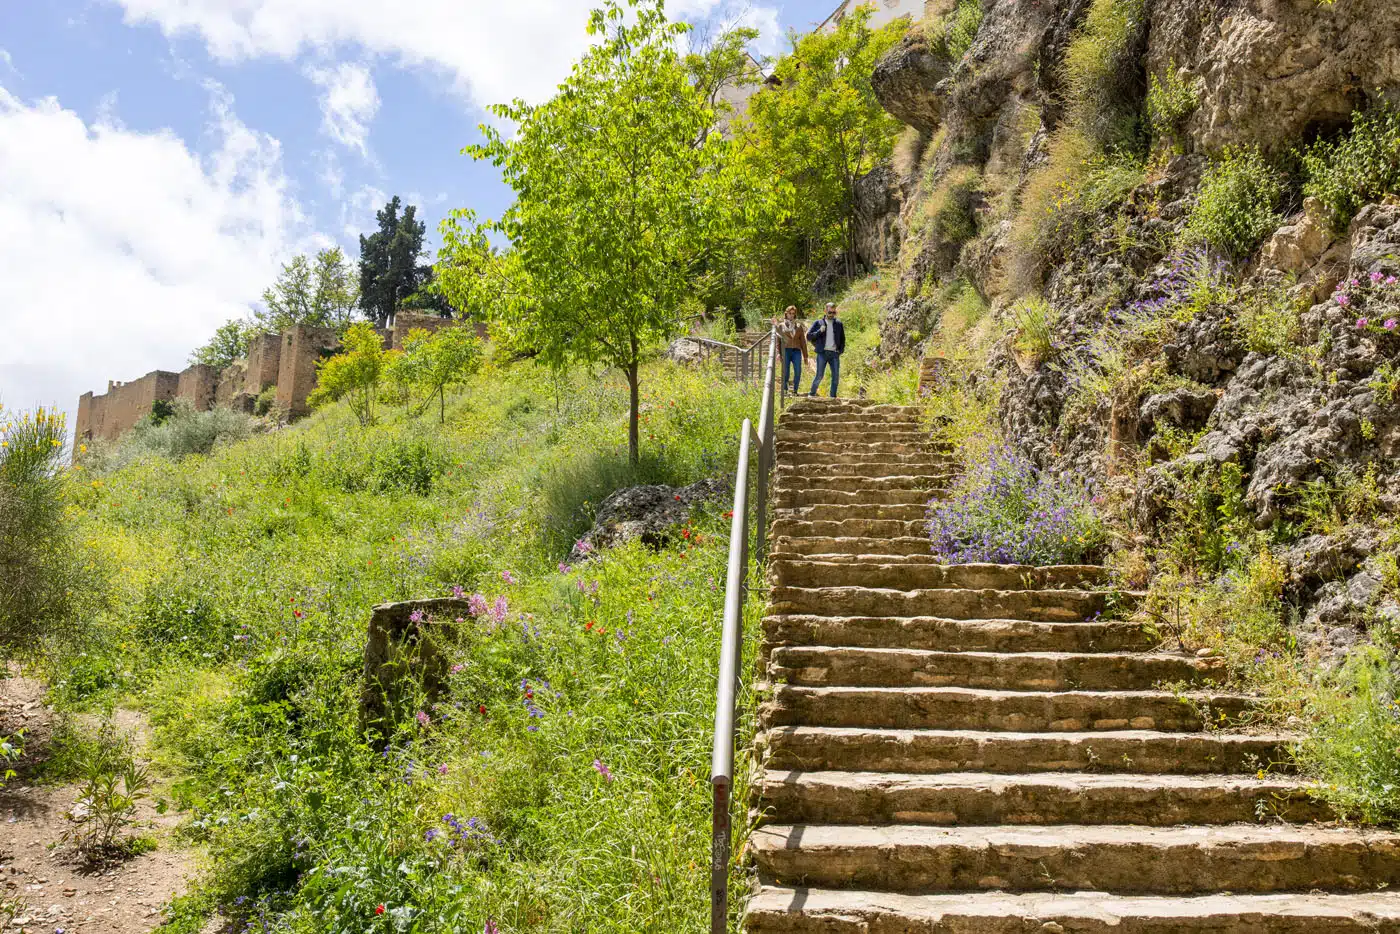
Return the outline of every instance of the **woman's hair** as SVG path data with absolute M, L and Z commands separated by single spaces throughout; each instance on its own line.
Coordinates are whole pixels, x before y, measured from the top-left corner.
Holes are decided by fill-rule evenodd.
M 785 309 L 784 314 L 791 312 L 793 313 L 795 318 L 797 316 L 798 310 L 795 305 L 790 305 Z

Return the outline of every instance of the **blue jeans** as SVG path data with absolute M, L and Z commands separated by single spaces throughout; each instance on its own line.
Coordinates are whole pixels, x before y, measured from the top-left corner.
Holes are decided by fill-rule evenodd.
M 791 385 L 791 391 L 795 394 L 799 393 L 801 374 L 803 363 L 803 352 L 801 348 L 785 348 L 783 354 L 783 371 L 782 376 L 784 389 Z M 791 370 L 791 381 L 788 377 Z
M 836 398 L 839 383 L 840 355 L 837 351 L 820 351 L 817 355 L 816 375 L 811 385 L 810 395 L 816 395 L 818 387 L 824 375 L 825 370 L 829 367 L 831 371 L 831 377 L 830 394 L 831 398 Z

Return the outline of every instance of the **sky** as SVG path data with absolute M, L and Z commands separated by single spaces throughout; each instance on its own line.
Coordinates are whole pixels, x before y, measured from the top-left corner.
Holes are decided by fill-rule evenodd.
M 437 225 L 452 208 L 469 207 L 494 218 L 511 199 L 494 167 L 459 154 L 479 138 L 488 105 L 516 98 L 546 100 L 588 43 L 585 27 L 591 0 L 0 0 L 0 403 L 10 410 L 56 404 L 73 415 L 79 394 L 160 369 L 178 371 L 220 323 L 246 316 L 289 257 L 334 244 L 357 258 L 359 233 L 372 231 L 375 212 L 394 194 L 417 206 L 435 250 Z M 731 21 L 760 29 L 754 52 L 771 55 L 786 50 L 788 30 L 808 31 L 834 8 L 836 0 L 669 0 L 667 13 L 710 29 Z

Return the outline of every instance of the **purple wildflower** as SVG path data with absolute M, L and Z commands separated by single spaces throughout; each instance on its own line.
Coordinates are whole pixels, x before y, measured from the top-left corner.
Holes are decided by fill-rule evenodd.
M 564 562 L 560 562 L 558 565 L 558 573 L 563 574 L 569 574 L 572 570 L 572 566 Z
M 1393 331 L 1397 328 L 1397 319 L 1392 317 L 1387 319 L 1383 324 L 1384 330 Z
M 499 595 L 495 600 L 489 612 L 491 619 L 498 625 L 505 621 L 508 611 L 508 603 L 505 595 Z
M 425 712 L 421 710 L 416 713 L 416 719 L 420 726 L 427 728 L 430 724 L 430 716 Z
M 451 589 L 452 596 L 456 599 L 463 599 L 466 597 L 464 588 L 460 585 L 453 585 Z
M 412 623 L 422 623 L 425 617 L 423 611 L 419 610 L 416 610 L 411 613 L 409 618 Z
M 508 585 L 512 585 L 517 583 L 517 580 L 509 570 L 503 570 L 501 573 L 501 577 L 503 582 Z
M 609 768 L 599 759 L 595 758 L 593 765 L 594 769 L 609 782 L 613 781 L 613 776 Z
M 486 614 L 488 606 L 485 596 L 479 593 L 474 593 L 468 599 L 468 610 L 472 617 L 479 617 Z
M 492 919 L 487 919 L 483 930 L 483 934 L 499 934 L 498 928 Z

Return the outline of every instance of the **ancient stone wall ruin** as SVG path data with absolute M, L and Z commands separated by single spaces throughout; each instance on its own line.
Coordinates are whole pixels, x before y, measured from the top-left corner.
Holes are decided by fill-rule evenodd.
M 151 412 L 156 402 L 187 398 L 198 412 L 217 406 L 252 413 L 257 396 L 275 386 L 277 409 L 290 419 L 309 414 L 307 399 L 317 384 L 317 364 L 340 349 L 339 337 L 335 329 L 298 326 L 279 334 L 260 334 L 251 339 L 246 356 L 221 369 L 198 363 L 179 373 L 157 370 L 131 382 L 109 381 L 106 394 L 85 393 L 80 397 L 75 427 L 78 440 L 114 440 Z M 428 314 L 401 312 L 395 316 L 392 328 L 379 330 L 386 348 L 401 349 L 407 333 L 415 328 L 434 332 L 454 322 L 450 319 Z M 485 338 L 485 326 L 474 324 L 479 337 Z

